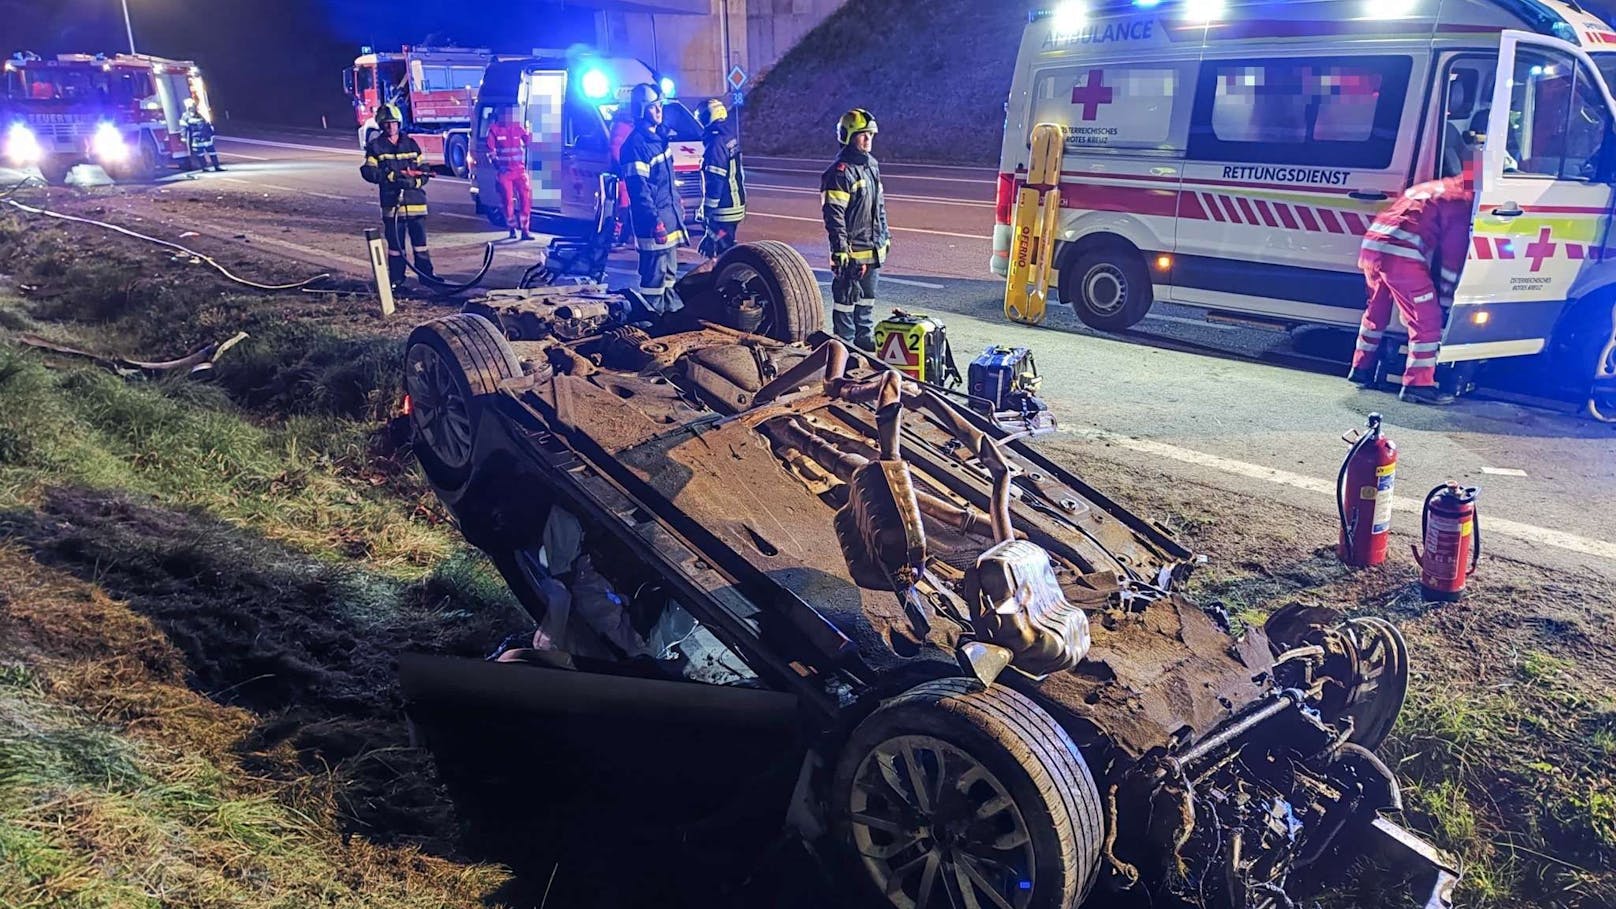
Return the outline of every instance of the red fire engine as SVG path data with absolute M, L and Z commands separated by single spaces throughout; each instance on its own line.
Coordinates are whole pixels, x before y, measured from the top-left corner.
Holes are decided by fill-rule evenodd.
M 19 52 L 4 63 L 4 94 L 0 101 L 0 129 L 4 130 L 4 156 L 8 164 L 20 167 L 37 166 L 48 181 L 59 184 L 76 164 L 96 163 L 116 180 L 150 180 L 163 168 L 187 165 L 188 152 L 180 124 L 186 98 L 195 99 L 200 113 L 212 120 L 206 87 L 195 63 L 140 55 L 63 54 L 49 59 Z
M 362 149 L 377 132 L 375 113 L 382 104 L 395 104 L 402 118 L 404 128 L 417 142 L 430 161 L 460 176 L 466 175 L 472 107 L 484 70 L 493 55 L 489 49 L 404 46 L 400 52 L 375 53 L 367 47 L 344 74 L 344 87 L 355 108 L 358 143 Z

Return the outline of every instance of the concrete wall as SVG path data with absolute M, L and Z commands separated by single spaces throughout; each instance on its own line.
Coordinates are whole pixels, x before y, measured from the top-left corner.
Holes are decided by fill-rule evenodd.
M 729 69 L 738 63 L 754 80 L 769 68 L 810 30 L 839 7 L 845 0 L 640 0 L 634 3 L 615 3 L 603 0 L 597 13 L 597 43 L 607 52 L 640 57 L 678 80 L 681 94 L 692 96 L 721 95 L 730 91 L 725 82 Z

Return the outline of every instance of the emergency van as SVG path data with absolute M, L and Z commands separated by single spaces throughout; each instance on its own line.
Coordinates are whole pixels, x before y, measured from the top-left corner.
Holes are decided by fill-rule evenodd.
M 169 166 L 188 167 L 189 155 L 180 121 L 186 99 L 196 100 L 199 111 L 211 120 L 212 114 L 202 73 L 194 63 L 142 55 L 62 54 L 50 59 L 19 52 L 4 62 L 4 94 L 0 98 L 0 119 L 6 163 L 19 167 L 37 166 L 47 181 L 60 184 L 77 164 L 97 164 L 114 180 L 149 180 Z
M 992 270 L 1007 273 L 1013 202 L 1028 173 L 1031 133 L 1039 123 L 1057 124 L 1063 138 L 1052 286 L 1086 324 L 1105 330 L 1127 329 L 1159 299 L 1272 323 L 1355 326 L 1366 304 L 1365 284 L 1357 268 L 1360 241 L 1377 213 L 1412 184 L 1463 173 L 1477 191 L 1469 253 L 1449 314 L 1440 361 L 1451 363 L 1550 352 L 1590 377 L 1593 352 L 1609 339 L 1616 266 L 1608 262 L 1616 150 L 1608 79 L 1616 76 L 1616 31 L 1568 0 L 1131 0 L 1070 0 L 1030 16 L 1013 78 L 1000 171 Z
M 505 227 L 495 171 L 479 155 L 489 128 L 513 105 L 533 136 L 528 163 L 535 217 L 547 215 L 595 224 L 601 214 L 604 176 L 612 173 L 611 127 L 636 84 L 658 84 L 664 97 L 664 123 L 670 133 L 676 183 L 685 206 L 701 204 L 702 131 L 690 110 L 677 100 L 674 80 L 636 59 L 560 53 L 492 62 L 486 69 L 477 101 L 472 132 L 472 196 L 477 209 L 497 227 Z
M 488 48 L 405 46 L 398 52 L 375 52 L 367 47 L 343 75 L 343 85 L 355 111 L 358 145 L 363 150 L 379 131 L 374 117 L 382 104 L 393 104 L 400 113 L 404 132 L 413 137 L 430 163 L 460 177 L 467 174 L 471 112 L 485 67 L 494 56 Z

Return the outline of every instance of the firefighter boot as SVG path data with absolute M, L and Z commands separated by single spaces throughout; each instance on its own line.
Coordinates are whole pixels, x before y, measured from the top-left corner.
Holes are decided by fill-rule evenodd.
M 1414 403 L 1439 406 L 1452 404 L 1456 400 L 1454 395 L 1443 390 L 1436 386 L 1404 386 L 1399 394 L 1400 400 Z
M 414 257 L 415 269 L 424 280 L 438 281 L 429 251 L 416 250 Z
M 390 285 L 395 291 L 404 286 L 406 279 L 406 268 L 402 253 L 390 251 L 388 255 L 388 269 Z

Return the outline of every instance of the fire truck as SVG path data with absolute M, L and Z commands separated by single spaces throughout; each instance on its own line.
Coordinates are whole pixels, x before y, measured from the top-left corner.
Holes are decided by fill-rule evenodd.
M 466 176 L 472 107 L 485 70 L 493 55 L 487 48 L 404 46 L 400 52 L 377 53 L 367 47 L 344 74 L 344 87 L 354 106 L 359 147 L 364 148 L 378 133 L 375 114 L 382 104 L 394 104 L 401 114 L 404 130 L 416 140 L 430 161 L 458 176 Z
M 589 223 L 598 220 L 606 193 L 606 176 L 612 173 L 611 126 L 637 83 L 657 84 L 664 98 L 664 124 L 670 140 L 677 190 L 686 208 L 700 204 L 701 186 L 702 131 L 690 110 L 678 101 L 675 80 L 637 59 L 562 52 L 547 52 L 527 58 L 495 60 L 487 69 L 477 101 L 472 139 L 480 147 L 504 109 L 514 107 L 533 135 L 528 164 L 535 218 L 547 215 Z M 477 209 L 495 226 L 505 227 L 493 169 L 473 156 L 471 196 Z
M 38 167 L 47 181 L 60 184 L 76 164 L 99 164 L 114 180 L 148 181 L 170 166 L 188 167 L 189 157 L 180 122 L 186 98 L 194 99 L 202 115 L 213 119 L 202 73 L 194 63 L 144 55 L 62 54 L 50 59 L 20 52 L 4 62 L 4 96 L 0 100 L 0 126 L 4 131 L 4 160 L 15 167 Z

